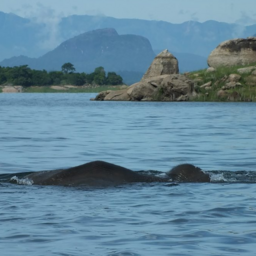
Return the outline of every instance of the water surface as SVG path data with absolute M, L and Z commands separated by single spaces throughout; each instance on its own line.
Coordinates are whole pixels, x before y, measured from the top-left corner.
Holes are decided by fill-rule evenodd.
M 20 186 L 0 181 L 0 245 L 1 255 L 150 255 L 254 255 L 256 239 L 255 217 L 256 211 L 255 197 L 256 183 L 244 183 L 244 177 L 255 174 L 256 135 L 255 103 L 210 103 L 106 102 L 88 101 L 95 95 L 89 94 L 0 94 L 0 175 L 71 167 L 95 160 L 103 160 L 124 166 L 133 170 L 156 170 L 165 172 L 179 163 L 192 163 L 207 171 L 218 171 L 214 181 L 224 181 L 222 174 L 243 171 L 243 179 L 232 182 L 232 177 L 226 177 L 226 183 L 196 184 L 181 184 L 177 186 L 169 186 L 165 184 L 139 184 L 94 190 L 82 188 L 30 186 Z

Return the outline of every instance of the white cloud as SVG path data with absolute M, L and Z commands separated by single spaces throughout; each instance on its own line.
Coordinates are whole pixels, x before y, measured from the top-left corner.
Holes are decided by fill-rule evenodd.
M 56 15 L 68 16 L 69 15 L 82 15 L 86 14 L 93 15 L 103 15 L 119 18 L 132 18 L 147 19 L 162 20 L 174 23 L 180 23 L 191 20 L 203 22 L 209 20 L 214 20 L 224 22 L 233 23 L 237 20 L 241 23 L 251 23 L 255 19 L 253 6 L 255 6 L 255 0 L 247 0 L 241 1 L 235 0 L 216 0 L 212 1 L 200 0 L 182 0 L 178 1 L 172 0 L 99 0 L 57 0 L 0 0 L 0 11 L 11 12 L 24 17 L 29 17 L 38 10 L 37 2 L 53 10 L 54 10 Z M 243 11 L 246 15 L 241 16 L 239 12 Z
M 191 19 L 193 21 L 199 21 L 199 18 L 197 12 L 193 13 L 192 12 Z
M 32 9 L 26 16 L 36 23 L 43 24 L 43 27 L 41 31 L 38 31 L 38 35 L 41 40 L 40 44 L 39 45 L 40 48 L 46 50 L 51 50 L 57 46 L 61 43 L 62 39 L 59 32 L 59 24 L 63 15 L 61 13 L 57 13 L 53 8 L 47 7 L 42 4 L 38 3 L 35 8 Z
M 241 11 L 240 14 L 240 18 L 237 20 L 236 21 L 237 24 L 246 25 L 244 26 L 249 25 L 256 24 L 256 19 L 255 14 L 254 14 L 250 16 L 247 12 L 243 11 Z

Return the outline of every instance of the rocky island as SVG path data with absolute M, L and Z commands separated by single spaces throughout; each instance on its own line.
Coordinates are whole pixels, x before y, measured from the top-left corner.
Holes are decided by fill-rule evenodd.
M 166 50 L 157 55 L 149 68 L 140 81 L 123 90 L 113 91 L 105 91 L 98 94 L 94 100 L 103 101 L 186 101 L 190 100 L 199 101 L 256 101 L 256 37 L 251 37 L 246 39 L 239 39 L 229 40 L 222 43 L 209 55 L 208 62 L 209 68 L 204 70 L 182 74 L 179 74 L 178 60 L 171 53 Z
M 146 72 L 140 82 L 136 83 L 132 85 L 126 89 L 117 91 L 105 91 L 98 94 L 94 100 L 117 101 L 182 101 L 189 100 L 195 93 L 194 86 L 194 82 L 186 76 L 179 73 L 178 60 L 167 50 L 165 50 L 156 56 L 151 65 Z

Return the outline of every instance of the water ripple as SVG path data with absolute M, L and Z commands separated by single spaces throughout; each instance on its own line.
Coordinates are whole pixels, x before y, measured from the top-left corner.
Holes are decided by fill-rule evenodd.
M 238 255 L 254 255 L 256 239 L 255 218 L 256 209 L 255 204 L 256 195 L 255 178 L 256 133 L 255 103 L 170 103 L 164 104 L 156 102 L 147 103 L 129 102 L 89 102 L 93 95 L 79 94 L 0 94 L 0 147 L 1 153 L 0 166 L 0 249 L 2 255 L 14 256 L 19 255 L 60 255 L 64 256 L 91 255 Z M 121 186 L 114 188 L 101 189 L 31 186 L 21 186 L 1 182 L 12 175 L 27 172 L 65 168 L 85 163 L 94 160 L 105 160 L 135 170 L 156 170 L 166 172 L 179 163 L 190 162 L 215 175 L 214 182 L 210 184 L 181 184 L 177 186 L 162 184 Z

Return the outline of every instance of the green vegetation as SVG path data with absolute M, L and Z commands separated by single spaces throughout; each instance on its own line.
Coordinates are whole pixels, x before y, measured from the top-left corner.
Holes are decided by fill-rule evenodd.
M 72 85 L 81 86 L 86 84 L 97 85 L 119 85 L 123 84 L 123 80 L 121 76 L 118 75 L 114 72 L 109 72 L 106 77 L 106 73 L 103 67 L 96 68 L 94 72 L 89 74 L 83 73 L 75 73 L 75 67 L 70 63 L 66 63 L 61 66 L 62 71 L 54 71 L 48 72 L 45 70 L 36 70 L 30 69 L 27 65 L 12 67 L 0 67 L 0 85 L 6 84 L 19 85 L 23 86 L 25 88 L 32 86 L 62 85 Z
M 61 68 L 63 73 L 68 74 L 66 73 L 71 73 L 75 72 L 75 67 L 74 69 L 73 63 L 72 65 L 69 61 L 68 63 L 63 64 Z
M 153 98 L 154 101 L 161 101 L 165 91 L 166 90 L 162 87 L 160 87 L 157 91 Z
M 67 87 L 63 86 L 60 88 L 55 88 L 55 89 L 50 86 L 33 86 L 25 88 L 24 88 L 23 92 L 28 93 L 98 93 L 103 91 L 112 90 L 117 90 L 124 89 L 122 88 L 126 86 L 125 85 L 119 86 L 108 86 L 102 85 L 104 86 L 79 86 L 72 88 Z
M 255 66 L 256 71 L 256 63 L 246 66 L 220 67 L 216 69 L 212 72 L 208 72 L 207 69 L 193 72 L 186 74 L 189 78 L 195 81 L 196 87 L 196 91 L 198 94 L 198 96 L 194 98 L 194 101 L 256 101 L 256 75 L 252 71 L 245 73 L 239 73 L 238 69 L 242 68 L 251 67 Z M 233 74 L 237 75 L 237 81 L 231 81 L 230 75 L 235 75 Z M 205 87 L 201 87 L 206 84 L 209 83 L 210 85 Z M 232 86 L 226 86 L 230 84 Z

